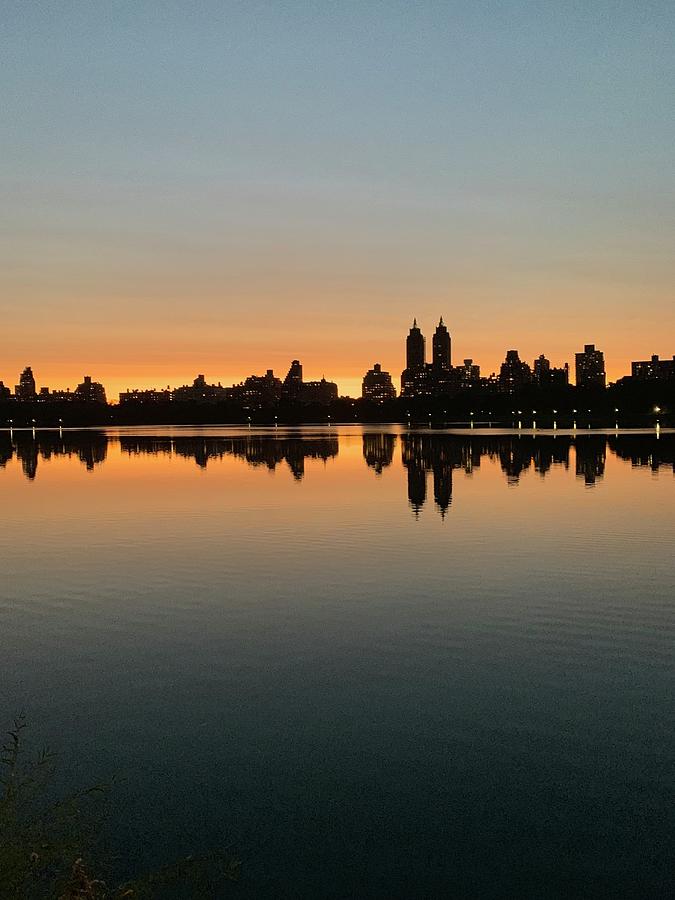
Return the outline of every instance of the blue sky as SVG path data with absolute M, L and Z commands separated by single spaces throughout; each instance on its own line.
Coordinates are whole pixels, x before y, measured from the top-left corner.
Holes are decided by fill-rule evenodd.
M 402 338 L 414 314 L 431 330 L 441 312 L 452 329 L 457 357 L 474 356 L 487 373 L 497 366 L 507 347 L 518 346 L 526 358 L 544 352 L 560 363 L 588 340 L 604 346 L 610 374 L 619 375 L 629 357 L 675 353 L 673 148 L 675 144 L 675 5 L 668 3 L 280 3 L 4 3 L 0 38 L 2 239 L 0 284 L 7 338 L 0 378 L 11 381 L 18 366 L 31 362 L 49 381 L 74 379 L 85 365 L 115 384 L 121 369 L 140 385 L 204 370 L 226 382 L 300 355 L 309 375 L 326 373 L 351 386 L 376 359 L 396 372 L 402 364 Z

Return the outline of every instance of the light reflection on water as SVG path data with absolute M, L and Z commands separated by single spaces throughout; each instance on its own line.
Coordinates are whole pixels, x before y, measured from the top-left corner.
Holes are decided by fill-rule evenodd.
M 146 862 L 161 862 L 223 839 L 236 841 L 244 860 L 243 897 L 471 897 L 668 896 L 673 876 L 673 570 L 675 439 L 671 433 L 500 434 L 341 428 L 280 430 L 199 429 L 0 433 L 0 491 L 6 516 L 0 547 L 5 575 L 0 590 L 2 716 L 25 706 L 39 735 L 68 758 L 68 776 L 78 785 L 118 772 L 116 840 Z

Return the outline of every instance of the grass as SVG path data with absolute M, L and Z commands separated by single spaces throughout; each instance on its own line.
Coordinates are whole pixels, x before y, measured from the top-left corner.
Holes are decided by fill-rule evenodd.
M 104 836 L 111 793 L 108 785 L 97 785 L 54 800 L 51 782 L 57 757 L 47 747 L 30 759 L 25 752 L 26 718 L 21 714 L 14 721 L 6 735 L 0 757 L 0 897 L 5 900 L 146 900 L 172 898 L 220 898 L 225 896 L 228 883 L 232 887 L 239 877 L 240 862 L 227 851 L 215 851 L 185 858 L 158 871 L 143 874 L 131 881 L 116 885 L 102 875 L 110 868 L 106 860 Z

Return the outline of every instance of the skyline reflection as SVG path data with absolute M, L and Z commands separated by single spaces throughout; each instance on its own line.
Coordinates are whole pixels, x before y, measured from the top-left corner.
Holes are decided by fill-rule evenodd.
M 552 470 L 573 471 L 576 479 L 590 488 L 604 479 L 608 455 L 629 464 L 631 468 L 670 469 L 675 475 L 675 434 L 594 434 L 567 435 L 498 433 L 470 435 L 465 434 L 373 431 L 361 433 L 363 463 L 379 478 L 388 469 L 400 467 L 406 471 L 408 504 L 417 517 L 432 495 L 435 508 L 444 518 L 452 505 L 455 471 L 469 479 L 479 473 L 484 460 L 497 465 L 509 487 L 516 487 L 524 474 L 534 470 L 543 480 Z M 273 472 L 285 464 L 296 482 L 304 481 L 306 460 L 321 460 L 325 464 L 339 456 L 342 442 L 352 441 L 353 434 L 250 434 L 226 436 L 207 434 L 141 434 L 121 435 L 91 431 L 46 432 L 17 431 L 0 433 L 0 471 L 16 461 L 27 481 L 36 480 L 41 463 L 58 457 L 76 460 L 90 472 L 105 464 L 111 449 L 116 448 L 120 455 L 131 459 L 139 456 L 175 457 L 191 461 L 202 471 L 228 457 L 239 459 L 252 469 L 261 468 Z

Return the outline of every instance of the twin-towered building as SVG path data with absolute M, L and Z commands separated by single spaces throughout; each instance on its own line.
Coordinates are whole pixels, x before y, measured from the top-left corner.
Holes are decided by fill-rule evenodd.
M 401 375 L 401 398 L 451 397 L 463 391 L 480 388 L 490 393 L 514 394 L 529 386 L 544 388 L 561 388 L 569 385 L 569 366 L 554 367 L 543 353 L 530 366 L 515 349 L 508 350 L 498 373 L 485 378 L 481 376 L 479 366 L 470 358 L 453 367 L 451 336 L 441 316 L 433 336 L 431 361 L 427 363 L 425 338 L 415 319 L 406 338 L 406 366 Z M 323 378 L 318 381 L 304 381 L 302 363 L 294 359 L 283 382 L 270 368 L 262 375 L 252 375 L 229 388 L 221 384 L 209 384 L 203 374 L 198 375 L 192 383 L 175 388 L 128 390 L 119 395 L 119 403 L 158 403 L 180 401 L 195 403 L 229 402 L 244 408 L 270 407 L 281 403 L 304 405 L 327 405 L 338 399 L 338 385 Z M 104 386 L 87 375 L 74 390 L 51 390 L 43 386 L 38 390 L 32 369 L 28 365 L 22 372 L 13 391 L 0 380 L 0 402 L 40 403 L 72 401 L 107 403 Z M 588 344 L 575 357 L 576 387 L 594 391 L 607 387 L 604 354 L 593 344 Z M 631 375 L 619 380 L 618 385 L 660 382 L 675 383 L 675 358 L 662 360 L 655 354 L 651 359 L 633 362 Z M 391 375 L 377 362 L 364 376 L 362 384 L 362 399 L 380 404 L 396 399 L 396 392 Z
M 481 387 L 498 393 L 514 393 L 528 386 L 544 388 L 563 387 L 569 385 L 569 364 L 555 368 L 543 353 L 535 360 L 532 366 L 520 358 L 518 351 L 514 349 L 508 350 L 498 373 L 482 379 L 479 368 L 470 357 L 457 366 L 452 365 L 452 338 L 441 316 L 433 336 L 431 362 L 427 361 L 426 340 L 415 318 L 406 339 L 406 366 L 401 375 L 401 398 L 414 398 L 452 396 L 467 389 Z M 604 354 L 592 344 L 586 344 L 583 352 L 576 354 L 576 383 L 578 387 L 591 389 L 606 388 Z M 362 396 L 365 400 L 382 403 L 395 398 L 396 392 L 390 375 L 378 363 L 363 377 Z M 675 369 L 675 361 L 661 361 L 653 357 L 651 363 L 633 363 L 633 378 L 662 378 Z
M 406 366 L 401 376 L 401 397 L 433 396 L 452 392 L 456 384 L 452 365 L 451 350 L 451 336 L 441 317 L 432 340 L 432 360 L 429 364 L 426 360 L 426 344 L 425 339 L 415 319 L 406 340 Z

